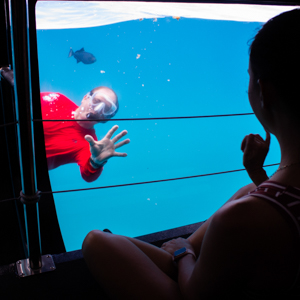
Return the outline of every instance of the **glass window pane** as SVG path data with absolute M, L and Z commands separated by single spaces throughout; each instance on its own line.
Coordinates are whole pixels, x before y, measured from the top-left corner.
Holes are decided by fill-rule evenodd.
M 264 21 L 281 12 L 293 8 L 282 6 L 261 6 L 172 3 L 86 2 L 68 2 L 40 1 L 36 5 L 39 70 L 44 119 L 60 119 L 53 128 L 49 122 L 44 122 L 47 155 L 52 167 L 49 173 L 53 192 L 138 183 L 207 174 L 211 176 L 183 180 L 54 194 L 59 221 L 67 250 L 79 249 L 85 235 L 91 230 L 109 228 L 115 233 L 136 236 L 181 226 L 204 220 L 241 186 L 250 182 L 245 171 L 216 175 L 209 174 L 242 169 L 242 154 L 240 147 L 243 137 L 250 133 L 258 133 L 265 137 L 264 130 L 256 119 L 247 100 L 248 76 L 248 54 L 249 42 Z M 80 144 L 89 158 L 89 146 L 83 136 L 88 133 L 81 128 L 72 116 L 82 108 L 81 104 L 86 94 L 97 86 L 105 86 L 113 90 L 118 97 L 119 109 L 109 122 L 94 125 L 95 134 L 100 141 L 114 124 L 119 126 L 118 133 L 126 129 L 131 143 L 116 150 L 129 154 L 126 158 L 114 157 L 109 160 L 99 178 L 88 182 L 83 179 L 77 164 L 79 154 L 73 155 Z M 279 144 L 273 138 L 266 164 L 279 163 Z M 112 104 L 108 107 L 92 103 L 102 113 L 109 110 Z M 74 130 L 81 136 L 80 140 L 74 137 Z M 78 129 L 63 129 L 66 124 Z M 267 167 L 269 174 L 275 170 Z

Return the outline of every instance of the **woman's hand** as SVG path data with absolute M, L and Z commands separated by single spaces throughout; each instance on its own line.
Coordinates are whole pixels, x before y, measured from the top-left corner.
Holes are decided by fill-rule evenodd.
M 262 169 L 265 159 L 269 150 L 270 142 L 270 133 L 266 131 L 266 140 L 263 139 L 260 135 L 256 134 L 251 134 L 246 136 L 243 140 L 241 145 L 241 149 L 244 153 L 243 158 L 243 164 L 244 166 L 249 172 Z
M 191 244 L 187 239 L 181 238 L 177 238 L 164 243 L 161 247 L 162 249 L 168 252 L 173 256 L 173 255 L 175 251 L 184 247 L 193 251 L 194 253 L 194 250 Z
M 128 155 L 125 153 L 119 153 L 114 150 L 130 142 L 129 138 L 125 140 L 116 144 L 115 143 L 128 133 L 126 132 L 128 131 L 124 130 L 113 138 L 112 137 L 118 128 L 117 124 L 116 126 L 115 124 L 108 132 L 103 139 L 99 141 L 95 141 L 92 136 L 88 135 L 85 136 L 85 139 L 89 142 L 90 146 L 90 150 L 93 161 L 99 165 L 108 160 L 109 158 L 117 156 L 118 157 L 125 157 Z
M 243 140 L 241 145 L 241 149 L 244 153 L 243 158 L 243 164 L 247 171 L 249 176 L 256 186 L 260 185 L 263 182 L 269 178 L 263 168 L 263 165 L 266 157 L 269 150 L 270 142 L 270 133 L 266 131 L 266 141 L 260 135 L 256 134 L 257 135 L 251 134 L 246 136 Z

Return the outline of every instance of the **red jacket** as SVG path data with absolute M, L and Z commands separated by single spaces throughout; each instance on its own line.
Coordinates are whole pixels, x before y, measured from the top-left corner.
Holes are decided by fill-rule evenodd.
M 43 122 L 45 142 L 46 153 L 49 170 L 59 167 L 61 165 L 71 163 L 77 163 L 80 168 L 80 172 L 83 179 L 88 182 L 92 182 L 98 178 L 104 168 L 95 169 L 90 165 L 89 160 L 91 155 L 88 142 L 84 138 L 85 135 L 91 135 L 96 141 L 97 139 L 94 129 L 86 129 L 81 126 L 75 121 L 59 121 L 55 122 L 49 121 L 47 122 Z M 74 113 L 78 106 L 65 96 L 59 93 L 41 93 L 42 120 L 50 119 L 59 120 L 69 120 L 74 119 Z

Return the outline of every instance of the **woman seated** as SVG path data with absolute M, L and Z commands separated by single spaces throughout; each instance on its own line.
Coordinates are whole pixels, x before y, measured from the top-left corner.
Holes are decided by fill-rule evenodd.
M 244 155 L 244 165 L 254 183 L 242 188 L 204 223 L 196 232 L 186 239 L 180 238 L 169 241 L 159 248 L 135 239 L 95 230 L 89 233 L 83 243 L 82 251 L 87 264 L 93 275 L 111 299 L 160 299 L 201 299 L 300 299 L 300 160 L 300 112 L 299 108 L 300 96 L 300 10 L 296 9 L 279 15 L 268 21 L 255 36 L 250 48 L 249 73 L 250 77 L 248 94 L 250 103 L 255 114 L 267 133 L 266 141 L 255 135 L 246 136 L 242 144 Z M 278 139 L 281 150 L 281 160 L 279 168 L 270 180 L 262 168 L 267 153 L 270 140 L 270 132 Z

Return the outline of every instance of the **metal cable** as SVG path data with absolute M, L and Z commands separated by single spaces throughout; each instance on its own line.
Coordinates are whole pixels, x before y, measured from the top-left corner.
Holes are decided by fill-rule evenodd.
M 12 198 L 0 200 L 0 203 L 5 202 L 11 201 L 18 200 L 21 198 L 19 197 L 15 198 Z
M 182 177 L 150 181 L 133 183 L 124 184 L 108 186 L 100 187 L 96 187 L 80 189 L 67 190 L 55 191 L 49 191 L 41 192 L 41 194 L 50 194 L 72 192 L 77 192 L 91 190 L 110 188 L 114 188 L 121 187 L 138 185 L 155 183 L 172 181 L 179 180 L 196 178 L 209 176 L 230 173 L 242 171 L 246 169 L 240 169 L 236 170 L 226 171 L 198 175 Z M 252 115 L 255 113 L 244 113 L 240 114 L 233 114 L 217 115 L 195 116 L 168 117 L 146 118 L 140 118 L 118 119 L 110 119 L 105 121 L 131 121 L 154 120 L 178 119 L 188 119 L 203 118 L 220 117 L 241 116 L 248 115 Z M 45 120 L 41 119 L 32 119 L 33 122 L 56 122 L 61 121 L 65 122 L 72 121 L 91 121 L 89 120 L 85 120 L 63 119 L 49 119 Z M 20 198 L 20 197 L 16 198 L 6 199 L 0 201 L 1 202 L 16 200 Z M 6 124 L 0 126 L 1 127 L 19 123 L 15 122 Z M 268 167 L 278 165 L 280 164 L 278 163 L 274 164 L 266 165 L 263 167 Z M 104 121 L 100 119 L 96 119 L 92 121 Z
M 100 187 L 96 187 L 80 189 L 67 190 L 57 191 L 49 191 L 41 192 L 41 194 L 54 194 L 58 193 L 75 192 L 85 191 L 92 190 L 100 189 L 113 188 L 121 187 L 138 185 L 155 183 L 172 181 L 179 180 L 196 178 L 209 176 L 223 174 L 237 172 L 241 171 L 245 171 L 245 169 L 239 169 L 235 170 L 219 172 L 205 174 L 197 175 L 183 177 L 166 179 L 150 181 L 133 183 L 124 184 L 108 186 Z M 20 197 L 16 198 L 13 198 L 0 200 L 0 202 L 4 202 L 16 200 L 20 199 Z M 277 164 L 271 164 L 263 166 L 264 167 L 269 167 L 277 165 L 279 165 L 279 163 L 275 163 Z
M 245 169 L 239 169 L 237 170 L 226 171 L 220 172 L 212 173 L 197 175 L 183 177 L 166 179 L 150 181 L 133 183 L 124 184 L 107 186 L 100 187 L 96 187 L 80 189 L 67 190 L 55 191 L 51 191 L 41 192 L 41 194 L 52 194 L 59 193 L 74 192 L 78 192 L 83 191 L 100 189 L 113 188 L 129 186 L 155 183 L 172 181 L 179 180 L 196 178 L 209 176 L 223 174 L 237 172 L 241 171 L 245 171 Z M 268 167 L 278 165 L 280 164 L 278 163 L 274 164 L 266 165 L 263 167 Z
M 17 120 L 16 122 L 7 123 L 3 124 L 0 125 L 0 128 L 12 125 L 14 125 L 18 124 Z
M 133 121 L 152 120 L 161 120 L 180 119 L 189 119 L 202 118 L 221 117 L 241 116 L 248 115 L 254 115 L 254 113 L 244 113 L 240 114 L 235 114 L 215 115 L 195 116 L 188 116 L 170 117 L 166 117 L 146 118 L 133 118 L 113 119 L 108 119 L 104 121 Z M 90 121 L 92 120 L 86 119 L 59 119 L 32 119 L 33 122 L 55 122 L 62 121 L 60 122 L 77 121 Z M 103 119 L 93 119 L 92 121 L 103 121 Z

